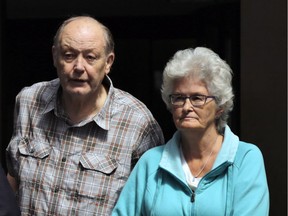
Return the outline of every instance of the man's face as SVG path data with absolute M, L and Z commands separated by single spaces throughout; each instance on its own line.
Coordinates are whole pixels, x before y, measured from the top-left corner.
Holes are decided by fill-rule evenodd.
M 106 54 L 105 51 L 105 41 L 102 28 L 96 23 L 90 20 L 76 20 L 66 25 L 59 37 L 59 44 L 53 47 L 53 58 L 55 67 L 63 89 L 63 93 L 75 97 L 91 96 L 96 95 L 99 88 L 105 75 L 109 73 L 114 60 L 114 53 Z

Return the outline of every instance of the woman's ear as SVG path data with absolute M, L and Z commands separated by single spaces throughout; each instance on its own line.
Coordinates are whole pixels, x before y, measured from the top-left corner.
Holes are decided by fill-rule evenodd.
M 218 108 L 217 112 L 216 110 L 216 116 L 215 114 L 217 120 L 218 119 L 219 119 L 223 112 L 223 109 L 222 108 Z

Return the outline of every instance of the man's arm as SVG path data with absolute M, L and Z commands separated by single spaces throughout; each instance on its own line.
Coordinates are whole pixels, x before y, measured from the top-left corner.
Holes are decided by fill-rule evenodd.
M 15 178 L 13 177 L 8 173 L 7 174 L 7 179 L 10 185 L 14 192 L 16 192 L 18 190 L 18 186 Z

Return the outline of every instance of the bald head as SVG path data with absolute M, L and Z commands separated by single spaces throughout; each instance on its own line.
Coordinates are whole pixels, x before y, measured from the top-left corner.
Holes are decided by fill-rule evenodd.
M 72 17 L 64 21 L 57 31 L 55 36 L 54 39 L 54 46 L 57 47 L 61 41 L 63 34 L 70 34 L 73 32 L 74 35 L 81 34 L 89 33 L 93 33 L 98 34 L 99 38 L 99 40 L 103 39 L 105 52 L 108 54 L 112 52 L 114 52 L 114 41 L 111 33 L 109 29 L 101 23 L 95 19 L 91 17 L 87 16 L 78 16 L 76 17 Z

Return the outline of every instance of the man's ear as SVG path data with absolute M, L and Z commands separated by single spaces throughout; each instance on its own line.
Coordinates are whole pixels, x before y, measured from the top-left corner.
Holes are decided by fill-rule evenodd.
M 56 67 L 57 61 L 57 54 L 58 56 L 57 52 L 57 48 L 53 45 L 52 47 L 52 51 L 53 63 L 54 67 Z
M 113 64 L 115 58 L 115 54 L 112 52 L 109 54 L 108 54 L 105 65 L 105 71 L 107 75 L 110 71 Z

